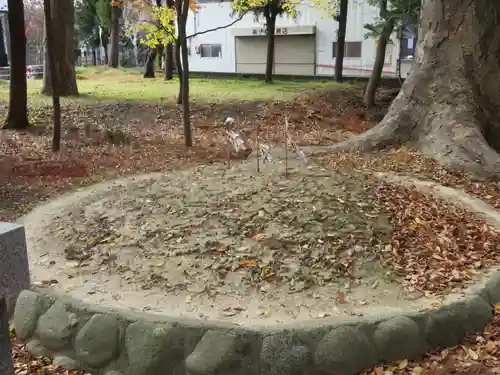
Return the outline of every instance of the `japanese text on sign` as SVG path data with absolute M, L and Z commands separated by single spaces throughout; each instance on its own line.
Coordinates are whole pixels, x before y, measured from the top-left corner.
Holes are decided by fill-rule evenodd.
M 253 29 L 252 32 L 253 35 L 266 35 L 267 33 L 267 29 L 265 28 L 261 28 L 257 29 Z M 276 28 L 275 31 L 275 35 L 287 35 L 288 33 L 288 29 L 286 28 Z

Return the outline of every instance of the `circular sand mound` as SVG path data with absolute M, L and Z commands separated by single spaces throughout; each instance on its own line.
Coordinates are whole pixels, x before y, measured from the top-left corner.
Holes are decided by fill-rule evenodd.
M 258 173 L 254 163 L 247 162 L 229 169 L 221 165 L 101 184 L 59 199 L 37 209 L 25 218 L 34 278 L 38 284 L 48 284 L 85 301 L 142 310 L 150 310 L 177 316 L 216 320 L 221 319 L 243 324 L 263 324 L 338 315 L 357 315 L 425 308 L 434 301 L 405 294 L 395 276 L 381 265 L 384 249 L 392 230 L 388 216 L 370 198 L 370 181 L 365 178 L 339 175 L 314 166 L 293 165 L 286 177 L 282 163 L 268 164 Z

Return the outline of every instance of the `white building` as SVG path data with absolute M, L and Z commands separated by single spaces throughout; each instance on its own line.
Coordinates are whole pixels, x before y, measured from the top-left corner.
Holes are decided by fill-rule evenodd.
M 306 4 L 299 6 L 298 19 L 284 17 L 277 19 L 274 74 L 313 76 L 333 76 L 334 72 L 336 35 L 338 24 L 335 20 L 326 17 L 316 9 Z M 250 13 L 231 27 L 196 36 L 190 39 L 190 70 L 194 72 L 210 73 L 264 74 L 267 45 L 263 21 L 257 22 Z M 371 6 L 364 0 L 349 0 L 344 67 L 344 76 L 365 77 L 370 75 L 375 57 L 376 39 L 365 39 L 366 30 L 363 25 L 373 22 L 379 16 L 379 9 Z M 229 24 L 235 20 L 230 2 L 215 0 L 199 0 L 200 10 L 196 13 L 190 13 L 187 28 L 188 35 Z M 406 77 L 412 62 L 407 56 L 413 56 L 415 35 L 410 31 L 400 38 L 394 33 L 388 46 L 383 74 L 386 77 Z

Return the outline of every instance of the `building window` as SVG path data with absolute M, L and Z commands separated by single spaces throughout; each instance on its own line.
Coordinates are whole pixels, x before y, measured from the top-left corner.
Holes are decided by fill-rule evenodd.
M 413 58 L 415 53 L 415 47 L 417 39 L 417 26 L 412 25 L 408 25 L 403 27 L 401 37 L 400 56 L 402 59 Z
M 222 57 L 221 46 L 220 44 L 204 44 L 200 45 L 200 57 L 205 58 L 220 58 Z
M 362 42 L 345 42 L 345 46 L 344 57 L 347 58 L 361 58 L 362 48 Z M 336 57 L 337 47 L 337 42 L 333 42 L 333 48 L 332 57 L 334 58 Z

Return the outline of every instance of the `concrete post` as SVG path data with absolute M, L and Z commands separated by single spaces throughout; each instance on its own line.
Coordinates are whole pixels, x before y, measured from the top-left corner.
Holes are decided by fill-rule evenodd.
M 14 373 L 11 348 L 9 322 L 9 318 L 14 310 L 15 301 L 22 290 L 30 288 L 30 281 L 27 250 L 24 227 L 19 225 L 4 222 L 0 222 L 0 375 L 13 375 Z

